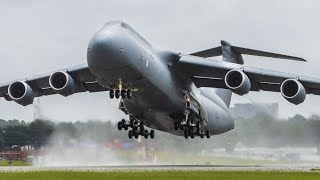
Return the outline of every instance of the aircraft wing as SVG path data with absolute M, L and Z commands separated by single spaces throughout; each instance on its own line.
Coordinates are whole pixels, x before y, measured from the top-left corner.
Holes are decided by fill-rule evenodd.
M 227 89 L 224 79 L 227 73 L 231 70 L 240 70 L 245 73 L 248 77 L 250 81 L 251 85 L 251 91 L 258 91 L 262 90 L 265 91 L 280 92 L 280 87 L 283 82 L 288 79 L 296 79 L 303 85 L 305 89 L 307 94 L 311 94 L 320 95 L 320 78 L 315 78 L 303 76 L 300 76 L 293 74 L 256 68 L 246 66 L 227 62 L 208 59 L 192 56 L 184 55 L 186 56 L 181 56 L 180 60 L 175 64 L 181 71 L 190 76 L 197 87 L 206 87 L 223 88 Z
M 96 78 L 90 71 L 87 64 L 82 64 L 74 66 L 68 68 L 62 69 L 52 72 L 42 74 L 24 79 L 22 79 L 2 84 L 0 84 L 0 97 L 3 97 L 7 100 L 13 100 L 9 97 L 8 92 L 8 87 L 9 87 L 11 83 L 20 81 L 22 82 L 26 82 L 31 88 L 35 97 L 57 94 L 51 87 L 49 83 L 49 79 L 51 75 L 55 72 L 63 72 L 67 73 L 71 76 L 75 83 L 77 85 L 75 90 L 74 93 L 85 92 L 94 92 L 107 91 L 108 89 L 102 86 L 98 83 Z

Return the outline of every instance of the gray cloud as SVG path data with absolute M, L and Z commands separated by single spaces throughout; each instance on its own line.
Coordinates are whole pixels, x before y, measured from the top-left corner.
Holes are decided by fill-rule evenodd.
M 158 1 L 149 1 L 145 0 L 137 1 L 122 0 L 112 1 L 94 0 L 90 1 L 78 0 L 64 1 L 60 0 L 52 1 L 5 1 L 0 3 L 0 62 L 0 81 L 4 82 L 78 64 L 86 61 L 86 49 L 91 36 L 106 22 L 110 20 L 123 20 L 130 24 L 144 37 L 157 47 L 185 53 L 191 52 L 219 45 L 220 39 L 225 39 L 236 45 L 305 57 L 310 62 L 306 63 L 251 57 L 245 57 L 245 64 L 252 66 L 312 76 L 320 77 L 318 44 L 320 37 L 320 13 L 318 9 L 320 2 L 316 0 L 293 1 L 287 0 L 280 1 L 272 0 L 267 1 L 247 0 L 239 1 L 235 0 L 217 1 L 208 0 L 198 1 L 185 1 L 181 0 L 173 1 L 166 0 Z M 47 116 L 52 119 L 76 121 L 90 118 L 119 120 L 124 115 L 117 110 L 118 105 L 116 100 L 109 100 L 106 93 L 93 94 L 85 93 L 66 98 L 57 95 L 41 98 L 42 109 Z M 280 102 L 281 115 L 291 115 L 297 113 L 301 113 L 306 115 L 318 112 L 317 105 L 320 99 L 319 97 L 309 96 L 303 105 L 295 106 L 288 103 L 277 93 L 253 93 L 243 97 L 235 97 L 233 102 L 245 102 L 249 101 L 262 102 Z M 20 118 L 28 120 L 33 119 L 33 107 L 22 107 L 14 103 L 0 100 L 1 118 Z

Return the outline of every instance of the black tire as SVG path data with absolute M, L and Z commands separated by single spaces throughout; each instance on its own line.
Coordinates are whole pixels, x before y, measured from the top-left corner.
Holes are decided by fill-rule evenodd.
M 134 126 L 134 119 L 130 119 L 130 127 L 133 128 Z
M 132 130 L 129 130 L 128 132 L 128 136 L 131 140 L 133 136 L 133 134 Z
M 119 131 L 122 130 L 123 126 L 122 127 L 122 122 L 120 122 L 122 121 L 118 122 L 118 129 Z
M 204 138 L 204 135 L 200 135 L 201 138 Z
M 115 90 L 115 95 L 116 99 L 119 99 L 120 95 L 120 90 Z
M 174 130 L 178 130 L 180 128 L 178 126 L 178 122 L 176 120 L 174 123 Z
M 155 134 L 154 130 L 151 130 L 150 133 L 150 138 L 153 139 L 154 139 L 155 135 Z
M 138 139 L 139 138 L 139 134 L 137 134 L 139 133 L 135 134 L 135 138 Z
M 194 134 L 192 133 L 191 132 L 190 136 L 193 140 L 194 137 Z
M 124 100 L 126 97 L 126 90 L 121 90 L 121 96 Z
M 144 130 L 144 135 L 145 139 L 148 139 L 149 134 L 148 130 Z
M 187 130 L 184 130 L 184 135 L 185 139 L 189 139 L 188 138 L 189 135 Z
M 134 133 L 139 133 L 137 132 L 138 128 L 138 127 L 133 127 L 132 129 Z
M 144 127 L 144 123 L 145 122 L 141 121 L 139 127 L 140 125 L 140 129 L 143 133 L 145 129 Z
M 196 126 L 198 134 L 200 131 L 200 121 L 197 121 Z
M 115 98 L 114 97 L 114 90 L 110 90 L 109 93 L 110 100 L 111 99 Z
M 122 128 L 124 128 L 124 130 L 128 130 L 128 126 L 126 125 Z
M 124 125 L 125 123 L 125 119 L 122 119 L 121 121 Z
M 210 138 L 210 131 L 208 130 L 206 130 L 206 137 L 209 138 Z
M 126 95 L 128 99 L 131 99 L 132 95 L 132 92 L 129 88 L 126 92 Z

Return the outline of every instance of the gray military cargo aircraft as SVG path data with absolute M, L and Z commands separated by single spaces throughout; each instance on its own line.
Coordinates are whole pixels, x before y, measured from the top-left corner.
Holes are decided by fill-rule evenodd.
M 107 23 L 92 37 L 87 50 L 87 63 L 32 77 L 7 83 L 0 85 L 0 96 L 9 101 L 14 101 L 24 106 L 32 104 L 35 97 L 57 94 L 68 96 L 76 93 L 109 91 L 109 97 L 119 99 L 119 109 L 129 116 L 128 120 L 122 120 L 118 122 L 118 130 L 128 130 L 129 138 L 142 136 L 146 138 L 154 138 L 155 134 L 154 130 L 149 130 L 144 127 L 171 133 L 175 135 L 193 138 L 197 136 L 202 138 L 223 133 L 234 128 L 234 121 L 230 114 L 229 109 L 232 93 L 244 95 L 252 91 L 265 91 L 280 92 L 287 101 L 297 105 L 305 101 L 306 94 L 320 95 L 320 79 L 244 66 L 242 55 L 260 56 L 299 61 L 306 61 L 301 58 L 250 49 L 233 46 L 225 41 L 221 41 L 221 46 L 214 48 L 190 54 L 184 54 L 167 51 L 161 51 L 153 47 L 126 23 L 116 21 Z M 207 58 L 222 55 L 222 62 Z

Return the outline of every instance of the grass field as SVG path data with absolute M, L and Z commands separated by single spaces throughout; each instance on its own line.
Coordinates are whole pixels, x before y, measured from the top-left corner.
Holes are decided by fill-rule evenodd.
M 201 171 L 147 171 L 141 172 L 137 171 L 125 172 L 120 171 L 112 172 L 100 172 L 84 171 L 80 172 L 74 171 L 36 171 L 34 172 L 0 172 L 0 179 L 3 180 L 22 180 L 33 180 L 42 179 L 49 180 L 53 179 L 66 180 L 72 179 L 83 180 L 93 180 L 106 179 L 110 180 L 115 179 L 128 179 L 149 180 L 184 179 L 195 179 L 200 180 L 204 179 L 235 180 L 270 180 L 279 179 L 284 180 L 288 179 L 293 180 L 320 180 L 320 173 L 316 172 L 292 172 L 276 171 L 272 172 L 264 171 Z
M 9 165 L 7 160 L 3 160 L 1 161 L 0 162 L 0 166 L 30 166 L 31 164 L 31 163 L 23 161 L 14 161 L 10 164 Z

